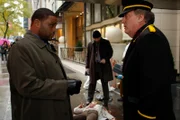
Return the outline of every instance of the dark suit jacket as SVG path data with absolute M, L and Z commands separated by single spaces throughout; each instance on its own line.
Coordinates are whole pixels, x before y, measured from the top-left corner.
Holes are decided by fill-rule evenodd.
M 100 55 L 100 59 L 105 59 L 106 61 L 106 63 L 105 64 L 101 64 L 101 68 L 102 76 L 100 76 L 101 78 L 100 78 L 96 76 L 95 75 L 95 51 L 94 46 L 95 48 L 95 42 L 93 41 L 88 44 L 87 54 L 86 61 L 86 68 L 89 68 L 90 72 L 90 80 L 94 82 L 95 81 L 102 78 L 106 81 L 108 81 L 113 80 L 112 69 L 110 61 L 110 57 L 111 58 L 113 54 L 113 50 L 111 46 L 109 41 L 102 38 L 100 41 L 99 50 Z
M 145 115 L 151 117 L 156 117 L 157 120 L 175 120 L 172 107 L 171 84 L 172 79 L 173 75 L 174 65 L 173 59 L 168 41 L 167 39 L 161 31 L 152 25 L 148 26 L 149 25 L 144 25 L 136 34 L 133 39 L 128 49 L 124 60 L 123 73 L 124 77 L 123 82 L 124 108 L 124 120 L 140 120 Z

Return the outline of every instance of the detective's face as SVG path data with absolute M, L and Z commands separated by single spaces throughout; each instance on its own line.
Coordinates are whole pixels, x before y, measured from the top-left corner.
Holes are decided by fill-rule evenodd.
M 126 33 L 131 37 L 133 38 L 134 34 L 135 36 L 137 26 L 138 24 L 138 17 L 139 16 L 135 15 L 134 11 L 131 11 L 126 14 L 124 16 L 122 20 L 122 22 L 124 25 L 125 33 Z
M 53 39 L 51 38 L 54 36 L 56 28 L 57 22 L 57 17 L 53 16 L 49 16 L 46 20 L 42 21 L 41 24 L 39 31 L 39 36 L 42 38 L 40 39 L 47 40 Z
M 97 38 L 93 38 L 95 42 L 96 42 L 100 41 L 101 37 Z

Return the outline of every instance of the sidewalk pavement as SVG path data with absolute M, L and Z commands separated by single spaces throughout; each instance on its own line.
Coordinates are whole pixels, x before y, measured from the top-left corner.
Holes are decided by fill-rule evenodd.
M 1 64 L 1 59 L 0 62 L 0 120 L 11 120 L 11 111 L 10 98 L 9 83 L 9 75 L 7 71 L 6 64 L 4 63 L 5 64 Z
M 85 74 L 85 65 L 80 64 L 65 60 L 62 60 L 62 62 L 65 68 L 66 73 L 67 72 L 69 71 L 68 69 L 72 70 L 73 71 L 75 72 L 73 73 L 68 73 L 68 77 L 76 79 L 80 79 L 82 82 L 81 90 L 80 94 L 71 96 L 71 101 L 72 109 L 77 106 L 81 103 L 84 103 L 85 105 L 87 98 L 87 89 L 86 91 L 83 87 L 85 80 L 86 82 L 87 76 L 83 75 Z M 122 112 L 123 114 L 122 102 L 117 101 L 118 98 L 120 97 L 118 93 L 117 95 L 118 92 L 111 91 L 110 94 L 110 98 L 112 98 L 112 101 L 109 102 L 109 110 L 110 110 L 112 115 L 115 116 L 116 120 L 123 120 L 123 116 Z M 95 98 L 96 96 L 100 96 L 103 95 L 102 88 L 101 84 L 97 84 L 96 88 L 100 91 L 100 93 L 96 92 L 94 96 L 94 100 L 96 100 Z M 100 81 L 97 82 L 100 83 Z
M 63 64 L 64 65 L 68 67 L 73 70 L 77 71 L 83 74 L 85 73 L 85 65 L 77 63 L 71 61 L 65 60 L 61 60 Z

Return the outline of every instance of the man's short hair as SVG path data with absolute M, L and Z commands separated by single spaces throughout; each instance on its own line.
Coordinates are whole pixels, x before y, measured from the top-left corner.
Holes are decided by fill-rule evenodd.
M 144 15 L 145 23 L 153 24 L 155 20 L 155 16 L 153 12 L 145 10 L 140 9 L 136 9 L 135 11 L 134 9 L 134 13 L 137 14 L 143 14 Z
M 41 21 L 45 20 L 45 18 L 46 20 L 48 16 L 55 16 L 56 17 L 55 13 L 52 11 L 46 8 L 39 8 L 41 9 L 37 9 L 33 14 L 31 18 L 31 20 L 32 24 L 34 20 L 37 19 Z

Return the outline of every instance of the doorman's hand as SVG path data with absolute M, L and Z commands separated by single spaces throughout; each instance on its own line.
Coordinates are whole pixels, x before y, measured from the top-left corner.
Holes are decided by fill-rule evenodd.
M 105 58 L 104 60 L 103 58 L 100 62 L 100 63 L 105 64 L 106 62 Z

